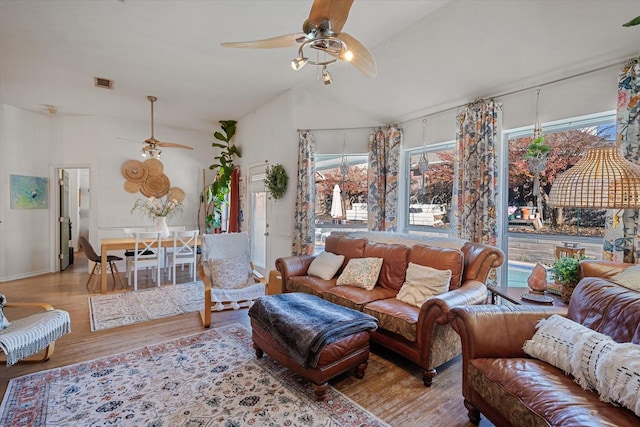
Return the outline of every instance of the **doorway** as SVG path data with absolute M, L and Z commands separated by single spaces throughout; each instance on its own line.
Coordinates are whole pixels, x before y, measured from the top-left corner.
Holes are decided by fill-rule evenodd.
M 90 221 L 90 169 L 86 167 L 59 167 L 55 169 L 57 194 L 55 215 L 57 227 L 54 249 L 55 258 L 58 262 L 55 271 L 67 271 L 68 267 L 75 263 L 75 253 L 82 250 L 77 239 L 81 234 L 89 239 Z
M 249 180 L 250 218 L 250 232 L 251 258 L 255 268 L 259 270 L 264 275 L 266 271 L 269 230 L 268 201 L 264 180 L 266 175 L 265 166 L 250 167 Z

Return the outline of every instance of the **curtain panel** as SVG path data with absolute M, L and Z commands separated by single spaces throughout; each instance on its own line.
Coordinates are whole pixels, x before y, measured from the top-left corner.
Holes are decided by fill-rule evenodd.
M 617 124 L 617 139 L 621 144 L 622 155 L 628 160 L 636 164 L 640 164 L 640 142 L 639 138 L 640 130 L 640 65 L 638 57 L 625 62 L 620 72 L 618 81 Z M 640 259 L 640 236 L 638 232 L 638 221 L 640 217 L 637 209 L 625 209 L 621 210 L 608 210 L 605 225 L 605 233 L 603 241 L 603 259 L 618 262 L 638 263 Z
M 466 106 L 457 116 L 456 148 L 455 161 L 457 167 L 454 182 L 454 204 L 452 225 L 457 233 L 458 237 L 475 242 L 489 244 L 495 246 L 497 242 L 497 220 L 496 213 L 497 183 L 497 168 L 496 147 L 500 109 L 500 105 L 493 100 L 477 102 Z
M 315 142 L 312 134 L 308 131 L 301 131 L 299 134 L 299 146 L 296 200 L 294 214 L 294 229 L 292 239 L 292 255 L 311 255 L 314 253 L 315 233 Z
M 400 157 L 403 134 L 402 129 L 395 126 L 373 130 L 370 135 L 368 144 L 369 152 L 368 179 L 368 228 L 372 231 L 397 231 L 398 184 Z

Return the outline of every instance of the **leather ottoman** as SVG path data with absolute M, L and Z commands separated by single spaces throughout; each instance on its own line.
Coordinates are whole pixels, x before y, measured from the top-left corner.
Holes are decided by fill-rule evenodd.
M 328 387 L 328 381 L 338 375 L 353 369 L 357 378 L 363 378 L 368 363 L 370 330 L 376 330 L 377 320 L 372 316 L 333 304 L 315 296 L 301 293 L 282 294 L 259 297 L 249 311 L 252 330 L 252 338 L 257 357 L 261 358 L 265 353 L 285 367 L 313 383 L 316 400 L 322 400 Z

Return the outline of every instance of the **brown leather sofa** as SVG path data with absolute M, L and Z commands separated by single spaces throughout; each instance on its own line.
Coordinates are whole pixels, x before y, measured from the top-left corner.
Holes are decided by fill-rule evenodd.
M 479 307 L 455 307 L 450 313 L 451 325 L 461 337 L 463 364 L 463 396 L 470 420 L 475 424 L 479 423 L 481 413 L 497 426 L 560 426 L 564 427 L 607 426 L 640 426 L 640 419 L 631 411 L 600 400 L 597 393 L 584 389 L 574 381 L 572 376 L 545 362 L 528 356 L 523 350 L 524 342 L 533 336 L 539 320 L 567 309 L 526 306 L 486 306 Z M 618 342 L 640 343 L 640 293 L 615 284 L 607 279 L 631 265 L 602 261 L 582 261 L 580 265 L 581 280 L 573 292 L 566 315 L 570 319 L 601 333 L 608 335 Z
M 295 256 L 276 259 L 276 267 L 281 273 L 285 292 L 304 292 L 316 295 L 334 303 L 364 312 L 377 318 L 379 322 L 378 329 L 371 333 L 371 339 L 409 359 L 421 367 L 424 385 L 431 386 L 437 367 L 450 360 L 461 352 L 460 340 L 448 323 L 448 313 L 452 306 L 471 304 L 485 304 L 487 296 L 486 280 L 490 270 L 503 264 L 504 256 L 499 249 L 491 246 L 452 239 L 453 244 L 460 247 L 441 247 L 419 244 L 384 243 L 371 241 L 367 238 L 331 235 L 326 239 L 325 251 L 345 256 L 342 269 L 351 258 L 378 257 L 384 259 L 376 287 L 370 291 L 353 286 L 335 286 L 341 270 L 330 281 L 306 274 L 315 256 Z M 452 269 L 452 276 L 448 292 L 429 299 L 419 308 L 395 299 L 405 280 L 405 273 L 409 262 L 443 270 Z

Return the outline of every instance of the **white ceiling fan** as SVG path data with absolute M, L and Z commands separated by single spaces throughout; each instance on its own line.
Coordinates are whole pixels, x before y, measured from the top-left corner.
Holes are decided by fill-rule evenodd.
M 169 142 L 164 142 L 157 140 L 154 136 L 154 104 L 157 100 L 157 97 L 153 96 L 147 96 L 147 98 L 151 104 L 151 137 L 147 139 L 143 142 L 146 144 L 141 150 L 142 157 L 156 158 L 157 159 L 161 157 L 162 151 L 160 147 L 173 148 L 181 148 L 186 149 L 193 150 L 193 148 L 186 145 Z
M 308 19 L 303 24 L 303 32 L 279 36 L 262 40 L 239 42 L 224 42 L 221 46 L 236 48 L 256 48 L 263 49 L 289 47 L 299 45 L 297 58 L 293 59 L 291 63 L 293 70 L 300 70 L 306 63 L 322 67 L 322 79 L 325 84 L 331 84 L 331 77 L 327 70 L 327 66 L 341 60 L 350 63 L 367 77 L 372 78 L 376 76 L 377 72 L 376 62 L 369 50 L 359 41 L 347 33 L 341 32 L 346 21 L 351 7 L 354 0 L 314 0 Z M 315 60 L 304 54 L 306 48 L 316 49 L 317 53 Z

